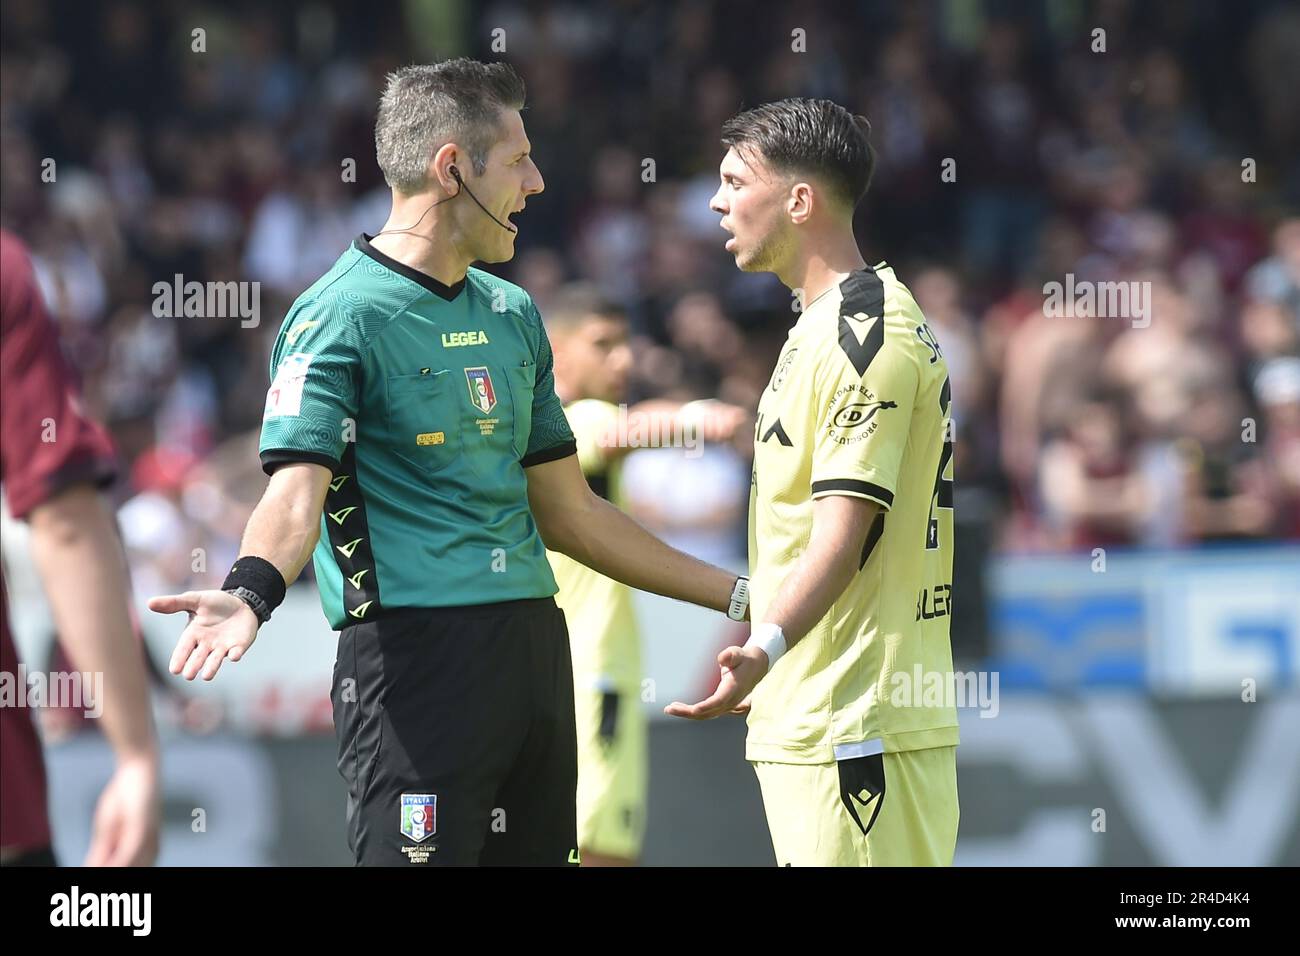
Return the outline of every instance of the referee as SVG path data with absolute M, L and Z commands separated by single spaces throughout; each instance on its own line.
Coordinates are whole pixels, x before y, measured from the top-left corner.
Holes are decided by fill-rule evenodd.
M 747 600 L 745 580 L 669 548 L 590 490 L 578 464 L 575 442 L 554 389 L 552 353 L 537 310 L 526 291 L 469 266 L 511 259 L 517 230 L 510 218 L 544 187 L 521 121 L 525 85 L 509 65 L 458 59 L 431 66 L 409 66 L 389 75 L 376 123 L 377 159 L 392 192 L 392 210 L 382 231 L 359 237 L 291 307 L 275 345 L 260 448 L 270 485 L 246 527 L 240 553 L 222 589 L 152 598 L 154 611 L 191 615 L 171 660 L 171 672 L 211 680 L 225 659 L 240 660 L 311 555 L 326 617 L 340 634 L 332 693 L 340 769 L 348 789 L 348 843 L 360 865 L 577 864 L 575 714 L 568 635 L 545 552 L 547 546 L 626 584 L 743 617 Z

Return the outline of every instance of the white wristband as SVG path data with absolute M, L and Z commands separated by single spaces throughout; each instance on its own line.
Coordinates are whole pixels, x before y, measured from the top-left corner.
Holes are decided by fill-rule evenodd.
M 759 623 L 752 627 L 750 636 L 745 645 L 746 648 L 757 647 L 763 650 L 767 656 L 769 671 L 787 651 L 787 644 L 782 630 L 778 625 L 771 623 Z

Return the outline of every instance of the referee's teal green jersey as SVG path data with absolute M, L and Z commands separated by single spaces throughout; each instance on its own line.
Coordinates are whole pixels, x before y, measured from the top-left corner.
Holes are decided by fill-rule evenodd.
M 450 287 L 381 253 L 363 235 L 291 307 L 275 343 L 260 445 L 261 462 L 268 473 L 288 462 L 315 462 L 333 470 L 314 559 L 324 612 L 335 629 L 376 618 L 385 608 L 463 606 L 554 595 L 557 589 L 528 503 L 525 467 L 574 454 L 577 448 L 554 388 L 551 350 L 539 314 L 526 291 L 472 267 L 463 281 Z

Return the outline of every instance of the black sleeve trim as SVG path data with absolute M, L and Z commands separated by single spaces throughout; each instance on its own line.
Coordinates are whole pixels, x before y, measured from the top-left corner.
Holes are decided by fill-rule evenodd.
M 576 440 L 570 440 L 562 444 L 534 452 L 521 459 L 520 464 L 525 468 L 561 459 L 577 453 Z
M 330 469 L 331 473 L 337 473 L 340 468 L 340 463 L 337 459 L 322 453 L 289 449 L 269 449 L 260 453 L 260 458 L 264 472 L 271 476 L 279 466 L 296 463 L 312 463 L 321 465 Z
M 892 507 L 894 496 L 892 492 L 880 486 L 865 481 L 854 479 L 838 479 L 812 482 L 811 493 L 813 497 L 824 494 L 839 492 L 847 492 L 872 498 L 888 508 Z

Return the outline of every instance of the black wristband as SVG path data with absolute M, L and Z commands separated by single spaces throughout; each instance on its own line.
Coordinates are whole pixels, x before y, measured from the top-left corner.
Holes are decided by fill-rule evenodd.
M 265 618 L 255 606 L 255 612 L 263 623 L 278 606 L 283 602 L 287 588 L 284 578 L 277 568 L 268 561 L 260 557 L 250 555 L 239 557 L 233 565 L 222 586 L 223 591 L 231 592 L 241 588 L 251 592 L 257 597 L 265 608 Z

